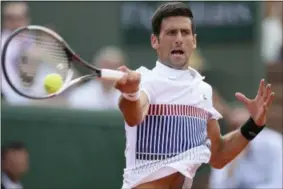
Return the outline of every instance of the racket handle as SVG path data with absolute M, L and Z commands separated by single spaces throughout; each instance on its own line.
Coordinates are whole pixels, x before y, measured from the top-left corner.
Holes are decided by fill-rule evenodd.
M 106 69 L 102 69 L 101 72 L 101 78 L 111 80 L 116 81 L 122 78 L 124 74 L 124 72 L 114 70 Z

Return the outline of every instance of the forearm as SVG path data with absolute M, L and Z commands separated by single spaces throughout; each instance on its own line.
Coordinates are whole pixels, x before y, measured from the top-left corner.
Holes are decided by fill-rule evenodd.
M 250 118 L 251 119 L 248 119 L 246 123 L 238 129 L 229 133 L 224 136 L 219 138 L 212 137 L 210 133 L 210 138 L 212 138 L 212 156 L 210 162 L 213 167 L 218 168 L 222 168 L 231 161 L 239 154 L 240 154 L 243 149 L 248 145 L 249 141 L 253 140 L 261 131 L 264 127 L 265 126 L 257 126 L 254 121 Z
M 221 145 L 216 157 L 218 160 L 220 167 L 222 167 L 224 166 L 231 161 L 238 155 L 240 154 L 243 149 L 247 146 L 249 142 L 242 134 L 239 128 L 237 130 L 230 132 L 223 136 L 221 140 Z
M 129 126 L 133 126 L 136 125 L 141 122 L 142 118 L 142 111 L 141 107 L 142 107 L 140 100 L 134 101 L 130 101 L 122 97 L 121 97 L 120 101 L 119 106 L 120 109 L 123 114 L 124 118 L 126 122 Z
M 124 119 L 129 126 L 134 126 L 140 124 L 143 120 L 148 110 L 149 105 L 148 104 L 147 99 L 144 93 L 142 91 L 139 99 L 135 101 L 131 101 L 121 96 L 119 100 L 119 107 L 124 117 Z

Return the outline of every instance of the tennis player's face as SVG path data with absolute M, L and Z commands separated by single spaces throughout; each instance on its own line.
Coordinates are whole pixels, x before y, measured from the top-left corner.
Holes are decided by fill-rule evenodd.
M 177 16 L 175 17 L 169 17 L 163 20 L 161 24 L 161 28 L 159 37 L 152 35 L 151 40 L 152 47 L 156 50 L 158 55 L 161 62 L 173 68 L 178 69 L 187 69 L 190 55 L 191 55 L 193 51 L 196 47 L 196 35 L 193 34 L 192 29 L 192 24 L 190 18 L 181 16 Z

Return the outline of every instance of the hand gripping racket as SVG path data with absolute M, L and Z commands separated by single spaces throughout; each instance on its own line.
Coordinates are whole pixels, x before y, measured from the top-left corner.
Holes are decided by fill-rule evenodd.
M 54 97 L 62 93 L 74 85 L 86 80 L 89 80 L 95 78 L 100 78 L 115 81 L 119 80 L 122 77 L 124 73 L 119 71 L 107 69 L 100 69 L 88 63 L 77 55 L 75 53 L 59 34 L 45 27 L 39 26 L 32 25 L 23 27 L 16 30 L 11 34 L 5 42 L 2 51 L 1 61 L 4 78 L 5 78 L 7 83 L 15 92 L 21 96 L 32 99 L 45 99 Z M 62 87 L 55 93 L 49 94 L 44 90 L 43 78 L 47 75 L 52 73 L 59 74 L 63 79 L 64 82 Z M 73 79 L 73 73 L 72 66 L 79 63 L 82 67 L 83 66 L 89 69 L 92 73 Z M 2 85 L 3 83 L 3 77 L 2 79 Z

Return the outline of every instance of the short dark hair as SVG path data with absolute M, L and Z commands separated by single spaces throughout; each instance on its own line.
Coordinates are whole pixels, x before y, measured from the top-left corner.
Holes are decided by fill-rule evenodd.
M 153 15 L 151 22 L 152 22 L 152 31 L 154 35 L 159 36 L 161 28 L 161 24 L 163 20 L 163 19 L 174 16 L 181 16 L 188 17 L 191 19 L 192 25 L 192 30 L 194 34 L 195 32 L 195 27 L 193 23 L 193 14 L 190 8 L 185 4 L 181 2 L 169 2 L 159 6 Z
M 25 150 L 26 148 L 25 144 L 23 142 L 19 141 L 12 141 L 7 143 L 3 145 L 2 144 L 1 151 L 1 160 L 3 160 L 8 151 L 13 150 Z

